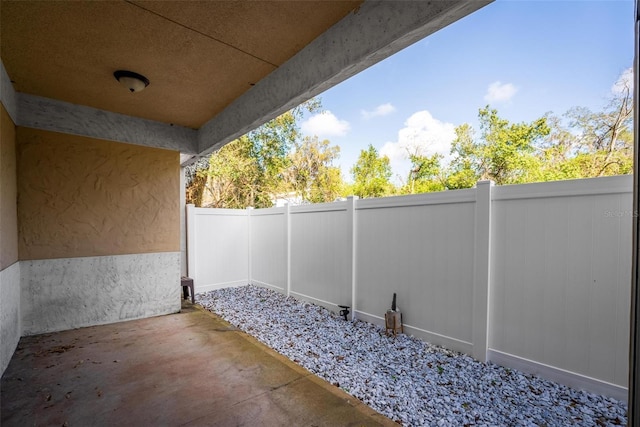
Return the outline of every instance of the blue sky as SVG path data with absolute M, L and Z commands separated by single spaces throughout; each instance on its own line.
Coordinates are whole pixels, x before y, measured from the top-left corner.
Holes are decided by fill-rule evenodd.
M 488 104 L 497 109 L 500 116 L 515 122 L 535 120 L 550 110 L 559 115 L 576 105 L 598 110 L 605 106 L 613 85 L 624 71 L 633 66 L 633 0 L 567 1 L 502 1 L 498 0 L 390 57 L 320 95 L 325 114 L 306 116 L 302 125 L 303 133 L 328 139 L 341 148 L 341 157 L 335 164 L 342 168 L 344 180 L 351 181 L 350 169 L 357 159 L 360 151 L 371 144 L 391 158 L 396 182 L 407 177 L 408 161 L 401 159 L 408 146 L 428 154 L 439 152 L 447 155 L 454 127 L 466 122 L 477 128 L 477 110 Z

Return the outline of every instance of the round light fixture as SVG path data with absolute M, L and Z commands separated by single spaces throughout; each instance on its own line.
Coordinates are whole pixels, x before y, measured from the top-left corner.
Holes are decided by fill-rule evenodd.
M 113 73 L 115 78 L 125 87 L 132 93 L 141 91 L 146 88 L 150 84 L 149 80 L 145 77 L 137 73 L 131 71 L 123 70 L 118 70 Z

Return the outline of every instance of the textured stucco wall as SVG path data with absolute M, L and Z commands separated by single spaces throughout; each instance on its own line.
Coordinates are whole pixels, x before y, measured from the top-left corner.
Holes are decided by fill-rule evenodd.
M 20 289 L 20 263 L 16 262 L 9 267 L 0 271 L 0 376 L 8 365 L 21 336 Z
M 4 107 L 0 103 L 0 271 L 6 268 L 18 260 L 18 253 L 16 193 L 16 133 L 14 124 Z
M 16 176 L 16 148 L 15 125 L 2 104 L 0 104 L 0 375 L 4 372 L 11 358 L 21 335 L 20 314 L 20 264 L 18 259 L 17 217 Z
M 21 276 L 21 303 L 23 336 L 134 319 L 178 312 L 180 308 L 180 252 L 172 252 L 111 256 L 24 261 L 20 262 Z
M 20 260 L 46 259 L 161 252 L 180 251 L 180 228 L 179 195 L 180 169 L 178 152 L 132 145 L 21 127 L 17 127 L 18 208 L 19 227 L 18 242 Z

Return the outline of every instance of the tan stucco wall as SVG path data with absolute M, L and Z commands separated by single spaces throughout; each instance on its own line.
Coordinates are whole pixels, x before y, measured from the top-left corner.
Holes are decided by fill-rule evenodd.
M 16 195 L 16 127 L 4 107 L 0 103 L 0 271 L 16 262 L 18 258 L 17 218 Z
M 26 128 L 17 127 L 17 139 L 19 246 L 19 258 L 23 260 L 180 251 L 179 192 L 180 169 L 178 152 L 119 143 Z

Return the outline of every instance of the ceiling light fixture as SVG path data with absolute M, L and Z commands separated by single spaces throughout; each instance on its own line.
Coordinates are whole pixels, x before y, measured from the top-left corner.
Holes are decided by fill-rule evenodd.
M 150 84 L 149 80 L 145 77 L 137 73 L 131 71 L 123 70 L 118 70 L 113 73 L 115 78 L 125 87 L 132 93 L 141 91 L 146 88 Z

